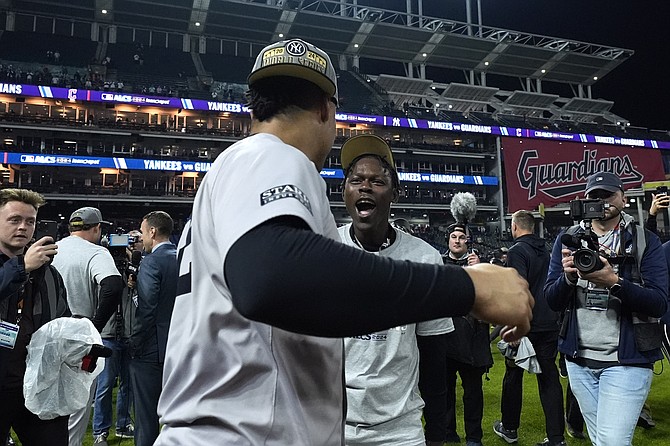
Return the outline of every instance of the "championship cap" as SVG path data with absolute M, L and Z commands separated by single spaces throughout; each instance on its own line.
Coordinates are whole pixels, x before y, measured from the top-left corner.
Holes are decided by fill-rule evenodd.
M 92 207 L 83 207 L 73 212 L 69 220 L 70 225 L 78 226 L 89 225 L 96 225 L 100 223 L 105 224 L 111 225 L 113 223 L 103 220 L 100 210 L 96 208 Z
M 361 134 L 348 139 L 342 146 L 340 155 L 342 168 L 346 172 L 353 161 L 357 158 L 363 155 L 376 155 L 386 160 L 392 167 L 395 171 L 396 168 L 390 147 L 382 138 L 372 134 Z
M 248 77 L 248 86 L 262 79 L 278 76 L 285 76 L 303 79 L 314 83 L 329 95 L 337 99 L 337 79 L 334 67 L 328 55 L 316 46 L 299 39 L 293 39 L 274 43 L 263 48 L 257 57 L 252 70 Z
M 598 172 L 588 177 L 584 194 L 587 195 L 594 190 L 598 190 L 599 189 L 611 192 L 615 192 L 619 190 L 624 191 L 623 183 L 617 175 L 609 172 Z

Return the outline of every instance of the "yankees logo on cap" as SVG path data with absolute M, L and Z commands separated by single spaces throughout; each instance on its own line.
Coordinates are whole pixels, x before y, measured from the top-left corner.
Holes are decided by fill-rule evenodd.
M 300 56 L 304 55 L 307 50 L 306 46 L 304 45 L 302 41 L 298 40 L 294 40 L 288 42 L 285 47 L 285 51 L 289 54 L 293 56 Z

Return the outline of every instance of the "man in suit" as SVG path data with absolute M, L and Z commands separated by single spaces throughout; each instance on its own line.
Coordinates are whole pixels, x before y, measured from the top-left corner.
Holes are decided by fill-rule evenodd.
M 152 446 L 159 433 L 159 423 L 157 408 L 161 390 L 163 365 L 170 321 L 176 296 L 178 273 L 177 269 L 176 246 L 168 241 L 174 226 L 172 218 L 164 211 L 154 211 L 144 216 L 141 224 L 142 240 L 147 255 L 142 261 L 137 276 L 137 292 L 135 313 L 130 341 L 131 358 L 130 365 L 131 381 L 134 395 L 135 415 L 135 429 L 134 438 L 136 446 Z

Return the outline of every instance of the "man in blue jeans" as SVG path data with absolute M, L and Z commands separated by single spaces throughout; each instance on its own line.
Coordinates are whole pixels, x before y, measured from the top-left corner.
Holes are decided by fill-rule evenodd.
M 566 355 L 566 365 L 571 387 L 582 411 L 592 443 L 596 446 L 630 446 L 639 414 L 650 389 L 654 362 L 661 359 L 659 324 L 653 318 L 664 316 L 668 303 L 668 270 L 659 237 L 635 223 L 632 217 L 623 212 L 626 202 L 622 180 L 613 173 L 600 172 L 588 177 L 585 194 L 588 199 L 604 200 L 604 217 L 587 220 L 567 231 L 568 237 L 558 236 L 552 252 L 545 293 L 549 306 L 555 311 L 566 311 L 559 337 L 559 350 Z M 602 264 L 588 269 L 588 256 L 575 256 L 575 239 L 588 232 L 588 221 L 592 226 L 592 232 L 597 239 L 597 250 Z M 562 243 L 573 245 L 572 250 Z
M 104 369 L 97 379 L 97 385 L 94 403 L 93 428 L 94 445 L 105 445 L 112 423 L 112 394 L 118 378 L 119 386 L 116 404 L 116 427 L 115 432 L 117 438 L 134 438 L 134 429 L 130 414 L 133 398 L 133 392 L 130 384 L 129 369 L 130 356 L 128 342 L 131 331 L 131 313 L 132 297 L 135 293 L 132 278 L 128 278 L 128 284 L 123 291 L 122 300 L 115 314 L 109 321 L 101 333 L 104 346 L 112 349 L 113 353 L 111 357 L 106 360 Z

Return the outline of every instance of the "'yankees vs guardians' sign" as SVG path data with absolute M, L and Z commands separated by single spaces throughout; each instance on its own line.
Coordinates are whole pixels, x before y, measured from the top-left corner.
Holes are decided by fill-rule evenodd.
M 603 144 L 589 144 L 513 138 L 502 138 L 508 203 L 508 211 L 513 212 L 520 209 L 533 210 L 541 203 L 549 207 L 572 200 L 577 196 L 582 197 L 588 176 L 599 171 L 613 172 L 622 179 L 626 189 L 637 186 L 644 182 L 662 180 L 666 179 L 659 150 L 630 148 Z

